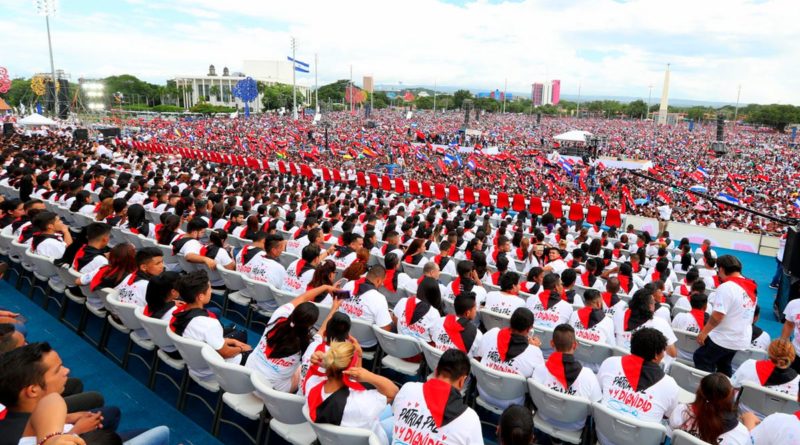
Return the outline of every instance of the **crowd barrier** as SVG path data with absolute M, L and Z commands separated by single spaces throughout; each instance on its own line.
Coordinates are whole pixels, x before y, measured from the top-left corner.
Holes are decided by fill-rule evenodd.
M 469 204 L 478 204 L 516 211 L 527 210 L 537 216 L 549 212 L 558 218 L 565 216 L 571 221 L 584 221 L 592 224 L 598 222 L 623 229 L 631 223 L 636 229 L 656 234 L 658 230 L 657 219 L 621 213 L 618 209 L 602 209 L 596 205 L 589 205 L 586 209 L 579 203 L 563 203 L 557 199 L 545 202 L 537 196 L 526 197 L 521 194 L 510 194 L 503 192 L 491 196 L 486 189 L 459 188 L 453 185 L 396 178 L 358 171 L 350 176 L 338 169 L 312 168 L 308 165 L 282 161 L 270 161 L 247 156 L 224 154 L 212 151 L 170 147 L 156 143 L 133 141 L 128 144 L 135 149 L 163 154 L 178 154 L 185 158 L 206 160 L 214 162 L 310 177 L 319 177 L 326 181 L 343 182 L 355 181 L 359 186 L 379 188 L 388 192 L 407 193 L 428 198 L 442 199 Z M 713 228 L 670 221 L 668 228 L 672 239 L 688 238 L 692 243 L 700 243 L 708 238 L 713 246 L 774 257 L 778 249 L 779 237 Z

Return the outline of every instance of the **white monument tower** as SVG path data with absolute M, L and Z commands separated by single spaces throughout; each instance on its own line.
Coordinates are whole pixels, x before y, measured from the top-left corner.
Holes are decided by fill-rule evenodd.
M 659 109 L 658 124 L 663 125 L 667 124 L 668 104 L 669 88 L 670 76 L 669 63 L 667 65 L 664 77 L 664 81 Z

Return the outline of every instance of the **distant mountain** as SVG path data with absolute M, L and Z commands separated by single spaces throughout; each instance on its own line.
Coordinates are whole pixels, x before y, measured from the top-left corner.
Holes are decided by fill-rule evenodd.
M 686 107 L 698 106 L 719 108 L 728 105 L 734 107 L 735 103 L 674 98 L 670 98 L 669 104 L 673 106 Z M 387 85 L 375 85 L 375 90 L 380 91 L 411 91 L 416 95 L 421 91 L 425 91 L 432 95 L 434 90 L 429 86 L 397 84 Z M 626 96 L 598 95 L 581 95 L 580 100 L 582 103 L 599 100 L 614 100 L 623 103 L 627 103 L 641 99 L 645 100 L 647 98 Z M 457 87 L 438 85 L 436 88 L 437 93 L 451 94 L 464 87 Z M 508 91 L 515 97 L 521 97 L 530 98 L 531 91 L 522 92 Z M 561 99 L 577 102 L 578 95 L 562 94 Z M 488 90 L 468 88 L 474 94 L 488 91 Z M 660 97 L 652 97 L 651 106 L 659 103 Z M 740 103 L 740 107 L 746 106 L 747 104 Z

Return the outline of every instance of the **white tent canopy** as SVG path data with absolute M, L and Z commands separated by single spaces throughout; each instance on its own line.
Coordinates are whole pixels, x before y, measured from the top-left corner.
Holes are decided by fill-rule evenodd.
M 32 114 L 18 121 L 17 124 L 23 126 L 54 126 L 58 125 L 58 123 L 46 117 L 36 113 L 32 113 Z
M 585 143 L 589 137 L 593 136 L 593 134 L 587 131 L 579 130 L 570 130 L 570 131 L 554 136 L 554 139 L 558 141 L 585 142 Z

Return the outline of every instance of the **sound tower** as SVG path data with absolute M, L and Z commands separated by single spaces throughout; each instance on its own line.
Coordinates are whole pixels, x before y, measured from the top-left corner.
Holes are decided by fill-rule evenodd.
M 67 79 L 58 79 L 59 90 L 57 95 L 57 99 L 59 102 L 59 119 L 67 119 L 69 114 L 70 109 L 69 96 L 69 83 Z
M 73 133 L 73 136 L 76 141 L 83 141 L 88 140 L 88 130 L 86 129 L 82 129 L 78 128 L 80 129 L 75 129 Z
M 717 115 L 716 139 L 716 141 L 723 142 L 724 140 L 724 118 L 722 114 Z
M 98 130 L 103 136 L 103 138 L 107 140 L 108 139 L 119 138 L 121 133 L 119 128 L 117 127 L 108 127 L 106 128 L 102 128 Z
M 10 137 L 14 134 L 14 130 L 13 123 L 3 123 L 3 136 L 6 137 Z
M 536 118 L 536 124 L 539 125 L 541 120 L 541 115 L 542 117 L 541 113 L 537 113 Z

